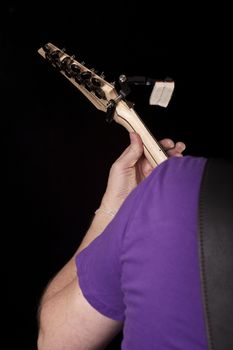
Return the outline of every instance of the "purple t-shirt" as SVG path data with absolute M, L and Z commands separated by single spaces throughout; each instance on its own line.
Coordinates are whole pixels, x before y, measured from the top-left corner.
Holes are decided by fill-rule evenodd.
M 80 286 L 85 297 L 92 306 L 101 313 L 110 318 L 124 321 L 122 350 L 207 350 L 207 342 L 204 322 L 198 252 L 198 201 L 201 178 L 206 159 L 201 157 L 184 156 L 184 157 L 172 157 L 155 168 L 151 174 L 130 194 L 115 217 L 100 236 L 96 239 L 76 257 L 76 261 Z

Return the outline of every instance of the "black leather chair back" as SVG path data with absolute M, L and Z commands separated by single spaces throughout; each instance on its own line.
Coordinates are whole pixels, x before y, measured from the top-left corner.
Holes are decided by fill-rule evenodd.
M 233 160 L 217 159 L 209 159 L 206 164 L 203 176 L 200 194 L 199 219 L 199 241 L 200 263 L 203 299 L 205 310 L 205 316 L 209 350 L 233 350 Z

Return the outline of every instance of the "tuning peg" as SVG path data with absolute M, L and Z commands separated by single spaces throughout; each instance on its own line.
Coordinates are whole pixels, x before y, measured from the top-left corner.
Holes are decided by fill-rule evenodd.
M 46 44 L 42 47 L 44 51 L 45 52 L 49 52 L 50 50 L 50 46 L 47 44 Z
M 74 76 L 76 83 L 81 84 L 82 84 L 83 80 L 81 76 L 81 73 L 77 73 L 79 74 L 75 74 L 75 78 Z
M 85 71 L 81 73 L 81 75 L 82 79 L 86 80 L 91 78 L 92 77 L 92 73 L 89 71 Z
M 106 120 L 109 124 L 110 123 L 113 121 L 116 108 L 116 102 L 114 100 L 110 100 L 107 105 L 107 109 Z
M 71 63 L 70 67 L 73 73 L 76 74 L 80 73 L 80 71 L 81 71 L 79 66 L 75 63 Z
M 100 79 L 93 77 L 92 78 L 92 82 L 94 86 L 99 87 L 103 84 L 102 83 Z
M 99 87 L 94 87 L 94 92 L 96 96 L 100 99 L 102 99 L 106 100 L 106 96 L 103 90 Z
M 119 82 L 121 83 L 125 83 L 127 79 L 125 75 L 123 74 L 122 73 L 119 77 Z
M 73 74 L 71 67 L 71 65 L 73 62 L 72 58 L 68 56 L 66 56 L 61 62 L 61 69 L 63 69 L 65 74 L 66 74 L 66 76 L 70 78 L 72 77 L 72 72 Z

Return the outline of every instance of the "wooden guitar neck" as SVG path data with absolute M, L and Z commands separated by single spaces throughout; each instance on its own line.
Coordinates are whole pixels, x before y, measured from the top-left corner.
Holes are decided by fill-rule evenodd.
M 37 51 L 43 58 L 50 62 L 52 66 L 56 69 L 80 91 L 84 94 L 95 107 L 111 115 L 111 119 L 120 124 L 130 132 L 134 131 L 138 133 L 142 139 L 145 156 L 153 167 L 155 167 L 168 158 L 168 156 L 159 143 L 151 133 L 134 110 L 126 100 L 126 94 L 123 88 L 117 91 L 114 84 L 107 82 L 102 75 L 97 75 L 94 69 L 89 69 L 79 62 L 72 56 L 68 55 L 65 51 L 60 49 L 51 43 L 47 43 Z M 156 102 L 152 104 L 157 104 L 165 107 L 169 99 L 166 95 L 165 85 L 160 85 L 155 92 L 151 100 Z M 125 81 L 122 85 L 126 86 Z
M 168 156 L 154 136 L 150 132 L 136 112 L 132 109 L 131 109 L 126 105 L 120 102 L 116 108 L 114 119 L 115 121 L 123 126 L 130 132 L 134 131 L 138 133 L 142 140 L 144 149 L 144 153 L 146 157 L 152 166 L 155 167 L 162 162 L 168 158 Z

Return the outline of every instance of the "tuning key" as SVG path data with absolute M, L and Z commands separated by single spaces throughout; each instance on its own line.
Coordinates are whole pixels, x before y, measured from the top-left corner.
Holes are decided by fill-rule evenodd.
M 103 79 L 105 79 L 105 75 L 104 72 L 101 72 L 100 77 Z
M 64 73 L 65 73 L 67 77 L 71 78 L 72 74 L 72 72 L 71 65 L 73 61 L 71 57 L 67 56 L 61 61 L 61 67 L 64 71 Z
M 92 91 L 94 87 L 91 81 L 87 79 L 88 80 L 84 80 L 84 86 L 90 93 Z
M 92 78 L 92 82 L 94 86 L 99 87 L 103 84 L 102 83 L 100 79 L 93 77 Z
M 76 83 L 81 84 L 82 84 L 83 80 L 81 76 L 81 73 L 77 73 L 79 74 L 75 74 L 74 78 L 76 82 Z
M 73 73 L 76 74 L 80 73 L 81 70 L 80 69 L 79 65 L 78 65 L 75 63 L 71 63 L 71 66 L 70 66 Z
M 96 96 L 100 99 L 102 99 L 106 100 L 106 96 L 103 90 L 99 87 L 94 87 L 94 92 Z
M 91 78 L 92 77 L 92 73 L 89 71 L 83 71 L 81 74 L 82 79 L 86 80 Z
M 45 52 L 49 52 L 51 50 L 48 44 L 46 44 L 42 47 L 44 51 Z
M 52 64 L 54 67 L 59 69 L 59 71 L 62 67 L 61 58 L 63 54 L 60 50 L 54 50 L 56 51 L 52 51 L 49 55 L 50 56 L 49 59 L 50 59 Z

